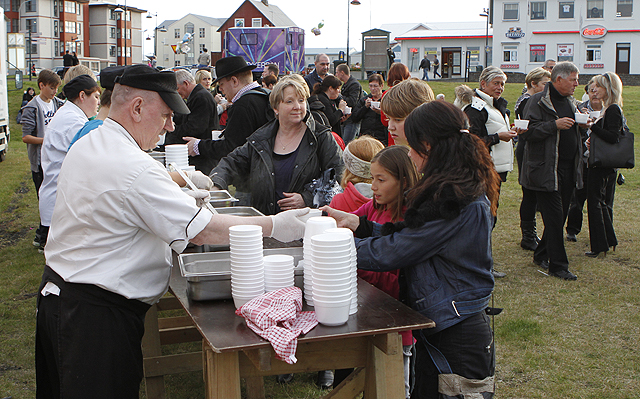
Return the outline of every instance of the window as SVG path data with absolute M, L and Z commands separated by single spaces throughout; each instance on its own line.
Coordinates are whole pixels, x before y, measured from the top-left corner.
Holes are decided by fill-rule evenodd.
M 122 32 L 123 30 L 122 29 L 118 29 L 117 32 L 117 39 L 121 39 L 123 37 Z
M 32 0 L 27 0 L 24 2 L 25 6 L 25 11 L 28 12 L 36 12 L 36 1 Z
M 58 20 L 54 20 L 53 23 L 53 31 L 54 37 L 59 37 L 59 22 Z
M 467 49 L 469 52 L 469 63 L 475 65 L 479 64 L 480 62 L 480 47 L 468 47 Z M 425 56 L 428 52 L 426 48 L 425 47 Z
M 109 37 L 115 39 L 116 37 L 116 28 L 114 27 L 110 27 L 109 32 Z
M 182 37 L 180 35 L 180 29 L 178 28 L 176 29 L 174 29 L 174 38 L 178 38 Z
M 31 31 L 32 33 L 37 32 L 38 32 L 37 27 L 37 20 L 35 19 L 26 19 L 26 29 L 27 31 Z
M 111 9 L 110 12 L 110 17 L 109 15 L 110 20 L 115 20 L 119 19 L 117 17 L 117 12 L 116 14 L 115 9 Z
M 244 27 L 244 19 L 242 18 L 236 18 L 234 21 L 234 26 L 237 27 Z
M 616 17 L 632 17 L 633 0 L 617 0 L 617 8 Z
M 78 22 L 76 26 L 76 31 L 78 34 L 82 34 L 82 23 Z
M 557 57 L 558 62 L 565 61 L 573 61 L 574 49 L 574 45 L 572 44 L 558 44 L 557 47 L 558 50 Z
M 518 12 L 519 10 L 519 4 L 517 3 L 505 3 L 504 6 L 503 19 L 506 20 L 518 20 L 519 18 Z
M 518 52 L 518 46 L 516 45 L 504 45 L 503 48 L 503 61 L 506 62 L 517 62 L 518 60 L 517 54 Z
M 76 49 L 77 55 L 81 55 L 82 51 L 81 52 L 82 48 L 82 47 L 81 43 L 77 43 L 76 45 Z
M 174 66 L 180 66 L 180 60 L 175 60 L 174 62 Z
M 258 37 L 257 33 L 244 33 L 240 35 L 240 44 L 243 45 L 256 45 L 257 43 Z
M 201 38 L 205 38 L 205 34 L 206 30 L 205 28 L 199 28 L 199 37 Z
M 199 50 L 200 52 L 204 52 L 205 46 L 205 44 L 200 44 L 199 46 Z
M 76 23 L 72 21 L 65 21 L 65 32 L 68 33 L 76 33 Z
M 252 18 L 252 27 L 261 27 L 262 25 L 262 19 L 260 18 Z
M 59 47 L 59 41 L 55 40 L 57 41 L 54 41 L 54 57 L 59 55 L 60 54 Z
M 131 39 L 131 29 L 127 29 L 125 30 L 126 34 L 126 39 L 129 40 Z
M 530 4 L 531 8 L 530 19 L 533 20 L 542 20 L 546 19 L 546 5 L 547 5 L 546 1 L 540 1 L 538 2 L 531 2 Z
M 131 47 L 127 46 L 126 49 L 126 56 L 127 58 L 131 58 Z
M 11 11 L 15 12 L 19 12 L 19 9 L 21 5 L 19 1 L 11 1 Z
M 20 31 L 20 20 L 18 19 L 11 19 L 11 32 L 12 32 L 16 33 Z
M 587 44 L 587 49 L 586 60 L 587 62 L 600 61 L 601 59 L 601 45 L 599 44 Z
M 569 19 L 574 18 L 574 3 L 573 1 L 567 2 L 561 2 L 563 1 L 559 2 L 559 18 L 562 19 Z
M 38 50 L 37 44 L 35 42 L 31 42 L 28 38 L 25 38 L 26 46 L 26 53 L 29 54 L 37 54 Z
M 109 49 L 109 56 L 114 57 L 116 57 L 117 52 L 116 47 L 117 46 L 110 46 Z
M 76 12 L 76 3 L 72 1 L 66 1 L 64 2 L 65 12 L 67 13 L 71 13 L 75 14 Z
M 544 62 L 545 60 L 545 55 L 546 45 L 530 45 L 530 62 Z
M 185 24 L 185 33 L 188 33 L 193 34 L 194 32 L 194 24 L 192 23 L 189 23 Z
M 59 1 L 55 0 L 53 2 L 53 7 L 54 17 L 58 17 L 59 15 L 58 2 Z M 56 53 L 57 55 L 57 52 Z
M 603 5 L 604 1 L 602 0 L 588 0 L 587 3 L 587 18 L 603 18 Z

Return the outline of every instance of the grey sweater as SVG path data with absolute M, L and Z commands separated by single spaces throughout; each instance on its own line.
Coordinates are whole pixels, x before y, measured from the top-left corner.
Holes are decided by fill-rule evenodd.
M 31 101 L 22 108 L 22 117 L 21 121 L 22 127 L 22 137 L 29 135 L 44 138 L 46 128 L 44 111 L 37 100 L 38 97 L 34 97 Z M 28 144 L 28 156 L 31 166 L 31 170 L 38 173 L 41 162 L 41 145 Z M 65 103 L 57 97 L 55 97 L 50 101 L 53 101 L 53 112 L 55 113 Z

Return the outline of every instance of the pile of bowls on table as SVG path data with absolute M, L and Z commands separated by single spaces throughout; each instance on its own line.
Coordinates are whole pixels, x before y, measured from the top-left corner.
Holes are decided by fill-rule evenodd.
M 287 255 L 269 255 L 264 257 L 264 271 L 265 291 L 268 292 L 280 289 L 294 286 L 294 260 L 293 256 Z
M 263 250 L 262 230 L 261 226 L 249 225 L 238 225 L 229 228 L 231 275 L 231 282 L 232 296 L 237 309 L 247 302 L 265 292 L 265 280 Z
M 349 315 L 357 313 L 357 258 L 353 235 L 350 230 L 336 228 L 335 220 L 328 217 L 312 217 L 306 222 L 305 238 L 303 243 L 304 263 L 304 278 L 305 298 L 308 305 L 314 306 L 317 318 L 321 324 L 333 326 L 346 323 Z
M 195 170 L 195 167 L 188 164 L 188 148 L 187 144 L 175 144 L 171 145 L 165 145 L 165 162 L 168 167 L 171 163 L 175 163 L 178 168 L 184 170 Z

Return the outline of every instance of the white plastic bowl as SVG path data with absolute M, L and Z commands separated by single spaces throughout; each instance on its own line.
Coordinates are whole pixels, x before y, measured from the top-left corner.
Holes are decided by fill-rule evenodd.
M 314 305 L 314 309 L 319 323 L 328 326 L 337 326 L 345 324 L 348 321 L 350 308 L 350 300 L 335 302 L 330 302 L 318 301 L 315 297 L 313 301 Z

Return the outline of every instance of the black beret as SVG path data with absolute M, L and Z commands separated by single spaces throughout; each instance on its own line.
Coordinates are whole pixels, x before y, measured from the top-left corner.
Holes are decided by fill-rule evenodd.
M 104 89 L 113 90 L 115 83 L 116 77 L 121 76 L 125 70 L 126 66 L 112 66 L 103 69 L 100 73 L 100 84 Z
M 81 91 L 92 89 L 99 86 L 93 78 L 88 75 L 81 75 L 76 77 L 64 85 L 63 90 L 64 94 L 66 98 L 72 100 L 76 99 Z
M 157 92 L 168 106 L 176 113 L 185 114 L 189 114 L 190 112 L 184 101 L 177 91 L 177 80 L 174 72 L 170 71 L 160 71 L 143 64 L 135 64 L 125 68 L 123 74 L 115 78 L 115 83 L 144 90 L 153 91 Z

